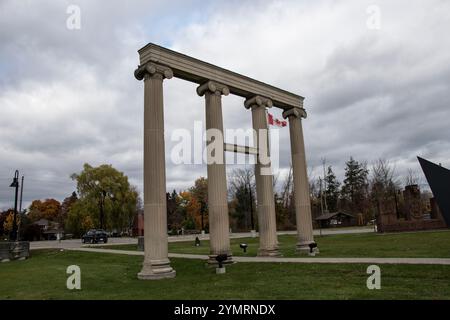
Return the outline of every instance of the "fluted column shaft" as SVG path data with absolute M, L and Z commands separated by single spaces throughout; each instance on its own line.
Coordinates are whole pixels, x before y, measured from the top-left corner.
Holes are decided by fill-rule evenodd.
M 307 175 L 307 170 L 305 150 L 301 117 L 302 118 L 306 118 L 306 113 L 304 109 L 297 108 L 293 108 L 283 112 L 283 117 L 289 119 L 289 124 L 291 148 L 291 152 L 293 171 L 294 196 L 297 230 L 297 250 L 304 251 L 309 250 L 309 244 L 314 242 L 311 209 L 309 183 Z
M 257 199 L 257 209 L 260 246 L 258 252 L 259 256 L 279 256 L 276 226 L 276 221 L 274 197 L 273 186 L 273 177 L 271 173 L 271 167 L 270 158 L 262 160 L 263 152 L 267 152 L 265 156 L 269 157 L 268 132 L 266 107 L 272 107 L 272 101 L 268 99 L 258 96 L 245 100 L 245 107 L 252 109 L 252 122 L 255 133 L 255 137 L 254 142 L 258 149 L 258 154 L 255 166 L 255 175 Z
M 163 95 L 163 78 L 172 78 L 172 72 L 169 68 L 153 64 L 148 64 L 144 67 L 136 70 L 135 75 L 140 80 L 144 77 L 144 247 L 145 253 L 143 267 L 137 277 L 141 279 L 158 279 L 175 277 L 175 271 L 171 268 L 168 256 L 167 217 L 166 200 L 165 146 L 164 137 L 164 118 Z
M 209 263 L 216 264 L 216 256 L 220 254 L 226 254 L 228 257 L 224 263 L 232 263 L 232 254 L 230 249 L 229 230 L 229 220 L 228 209 L 226 173 L 224 151 L 223 146 L 224 142 L 223 133 L 223 121 L 221 95 L 229 95 L 229 89 L 225 86 L 216 82 L 208 81 L 197 88 L 198 95 L 205 96 L 206 110 L 207 150 L 207 162 L 208 196 L 209 229 L 210 237 L 210 255 Z

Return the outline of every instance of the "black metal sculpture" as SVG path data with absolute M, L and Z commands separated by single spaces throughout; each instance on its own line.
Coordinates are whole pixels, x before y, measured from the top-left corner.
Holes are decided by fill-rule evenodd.
M 447 169 L 441 166 L 419 157 L 417 157 L 436 201 L 439 208 L 446 223 L 447 227 L 450 227 L 450 170 Z

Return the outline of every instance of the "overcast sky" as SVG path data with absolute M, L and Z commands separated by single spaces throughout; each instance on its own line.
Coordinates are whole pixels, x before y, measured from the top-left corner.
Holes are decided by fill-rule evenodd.
M 9 187 L 15 168 L 25 175 L 24 201 L 26 206 L 33 199 L 55 198 L 60 201 L 77 188 L 69 176 L 80 171 L 84 162 L 92 165 L 111 164 L 129 176 L 131 183 L 142 189 L 143 84 L 132 75 L 138 63 L 137 50 L 150 41 L 304 96 L 308 117 L 303 123 L 308 163 L 312 176 L 319 176 L 321 159 L 326 158 L 342 180 L 345 161 L 351 156 L 370 164 L 378 158 L 387 158 L 394 164 L 399 178 L 410 168 L 422 174 L 416 158 L 417 154 L 450 168 L 450 113 L 449 109 L 450 57 L 448 34 L 450 27 L 450 2 L 446 0 L 334 1 L 112 1 L 0 0 L 0 209 L 13 206 L 13 190 Z M 194 121 L 205 121 L 204 99 L 195 94 L 196 85 L 177 79 L 164 81 L 167 164 L 167 189 L 188 188 L 198 176 L 206 175 L 206 165 L 175 165 L 170 162 L 171 132 L 179 127 L 192 130 Z M 251 114 L 243 106 L 243 98 L 228 96 L 223 98 L 224 128 L 251 128 Z M 288 128 L 280 129 L 280 173 L 285 172 L 291 161 Z M 68 8 L 71 4 L 80 7 L 80 29 L 67 29 Z M 273 114 L 280 117 L 280 110 L 271 110 Z

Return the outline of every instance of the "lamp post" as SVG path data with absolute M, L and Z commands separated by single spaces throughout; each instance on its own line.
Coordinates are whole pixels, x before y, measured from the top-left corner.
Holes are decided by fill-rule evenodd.
M 24 175 L 22 175 L 20 186 L 20 192 L 19 209 L 18 213 L 19 215 L 20 221 L 22 221 L 22 205 L 23 193 L 24 179 Z M 20 223 L 17 228 L 17 239 L 20 240 Z
M 12 230 L 10 234 L 10 240 L 13 241 L 17 241 L 17 224 L 16 220 L 17 214 L 18 194 L 19 180 L 18 182 L 19 176 L 19 172 L 17 169 L 14 176 L 13 181 L 10 186 L 11 187 L 15 188 L 15 203 L 14 207 L 13 224 Z

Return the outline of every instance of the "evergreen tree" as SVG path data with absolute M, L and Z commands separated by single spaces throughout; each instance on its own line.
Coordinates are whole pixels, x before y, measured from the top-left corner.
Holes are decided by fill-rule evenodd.
M 340 183 L 337 179 L 332 169 L 332 166 L 328 166 L 328 167 L 325 179 L 326 185 L 326 192 L 327 202 L 328 208 L 330 212 L 334 212 L 338 210 L 338 203 L 339 193 Z
M 365 202 L 367 201 L 368 179 L 368 171 L 366 163 L 361 163 L 353 159 L 353 157 L 350 157 L 350 160 L 346 162 L 345 177 L 341 191 L 341 195 L 344 200 L 349 204 L 349 209 L 354 213 L 361 212 L 365 210 Z

